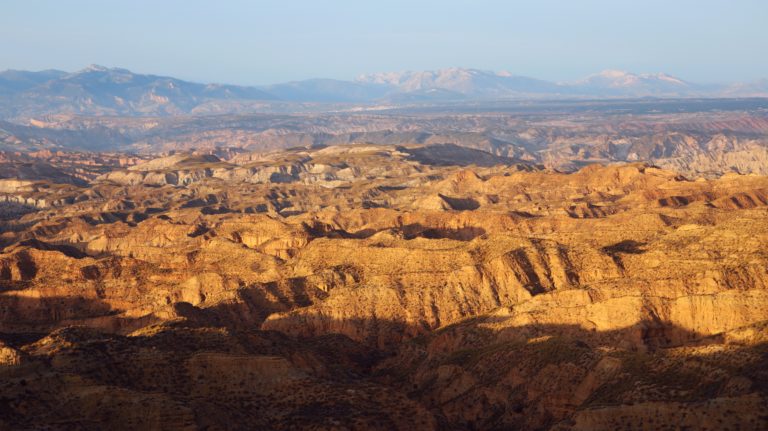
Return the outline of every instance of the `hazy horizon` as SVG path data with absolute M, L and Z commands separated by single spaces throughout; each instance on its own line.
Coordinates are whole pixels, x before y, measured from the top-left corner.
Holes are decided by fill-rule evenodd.
M 0 69 L 34 70 L 53 69 L 76 71 L 90 64 L 124 68 L 140 73 L 166 75 L 194 81 L 257 85 L 315 78 L 350 80 L 363 73 L 440 69 L 455 67 L 500 71 L 554 81 L 572 81 L 609 68 L 637 73 L 663 72 L 699 83 L 751 81 L 768 77 L 768 60 L 761 54 L 768 51 L 768 3 L 752 0 L 731 2 L 699 1 L 663 2 L 656 0 L 635 4 L 594 0 L 583 2 L 544 1 L 540 2 L 438 2 L 432 0 L 411 4 L 398 0 L 385 5 L 338 1 L 331 5 L 305 1 L 263 2 L 228 1 L 214 5 L 201 2 L 170 1 L 159 4 L 145 0 L 123 3 L 78 0 L 69 2 L 30 1 L 10 3 L 0 17 L 0 37 L 5 47 Z
M 365 72 L 356 76 L 331 78 L 322 76 L 311 76 L 304 78 L 272 82 L 260 84 L 244 84 L 222 81 L 185 78 L 177 75 L 154 72 L 150 70 L 142 71 L 136 70 L 129 67 L 91 63 L 71 70 L 58 69 L 53 67 L 38 69 L 6 68 L 0 70 L 0 72 L 7 71 L 37 72 L 54 71 L 69 73 L 76 73 L 96 67 L 100 68 L 124 70 L 142 75 L 166 77 L 181 79 L 191 82 L 205 84 L 238 85 L 260 87 L 267 87 L 273 85 L 295 82 L 310 81 L 314 79 L 328 79 L 342 81 L 355 81 L 362 75 L 376 74 L 399 73 L 437 72 L 454 69 L 467 70 L 478 70 L 483 72 L 501 74 L 509 71 L 513 76 L 538 79 L 543 79 L 537 76 L 518 74 L 508 70 L 499 70 L 481 69 L 473 67 L 464 67 L 450 66 L 442 68 L 417 70 L 413 69 L 385 70 Z M 705 82 L 690 80 L 683 76 L 668 74 L 663 70 L 651 71 L 643 71 L 625 70 L 614 68 L 607 68 L 569 79 L 553 81 L 555 80 L 544 80 L 552 83 L 565 85 L 577 83 L 583 79 L 609 72 L 623 72 L 641 76 L 646 75 L 665 74 L 695 84 L 726 84 L 755 81 L 760 81 L 767 78 L 760 77 L 749 81 L 735 81 Z

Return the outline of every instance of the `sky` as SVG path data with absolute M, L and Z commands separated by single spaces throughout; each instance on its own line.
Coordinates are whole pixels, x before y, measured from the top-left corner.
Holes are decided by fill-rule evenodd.
M 352 79 L 363 73 L 464 67 L 499 71 L 557 81 L 574 80 L 609 68 L 640 73 L 663 72 L 700 83 L 747 81 L 768 77 L 768 0 L 505 0 L 279 0 L 0 0 L 0 69 L 42 70 L 51 68 L 73 71 L 95 64 L 198 81 L 253 85 L 314 78 Z

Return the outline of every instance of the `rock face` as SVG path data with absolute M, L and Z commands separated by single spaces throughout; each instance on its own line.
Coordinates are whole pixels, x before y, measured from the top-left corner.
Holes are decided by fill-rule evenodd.
M 300 149 L 263 154 L 241 154 L 224 161 L 211 155 L 174 154 L 125 169 L 115 167 L 83 186 L 32 182 L 4 183 L 16 196 L 57 202 L 2 222 L 0 264 L 0 427 L 35 429 L 62 424 L 86 428 L 95 423 L 127 428 L 420 429 L 620 429 L 695 428 L 766 429 L 768 370 L 768 177 L 733 174 L 695 181 L 649 164 L 590 165 L 568 175 L 511 158 L 449 146 L 423 147 L 367 145 Z

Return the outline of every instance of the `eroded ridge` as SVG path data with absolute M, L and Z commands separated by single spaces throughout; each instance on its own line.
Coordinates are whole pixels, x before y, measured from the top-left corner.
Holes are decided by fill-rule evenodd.
M 58 183 L 52 178 L 2 183 L 11 215 L 2 221 L 0 268 L 0 426 L 35 429 L 56 423 L 77 428 L 105 422 L 125 427 L 192 428 L 206 427 L 408 429 L 652 429 L 660 423 L 695 428 L 761 429 L 767 427 L 768 359 L 768 177 L 732 174 L 709 180 L 692 180 L 648 164 L 591 165 L 568 175 L 514 158 L 454 151 L 415 151 L 405 146 L 362 145 L 309 148 L 220 158 L 210 154 L 181 154 L 113 167 L 83 180 Z

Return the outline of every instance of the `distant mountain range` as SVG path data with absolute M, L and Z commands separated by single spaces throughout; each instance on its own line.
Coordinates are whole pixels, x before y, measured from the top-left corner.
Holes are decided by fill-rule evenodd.
M 194 83 L 170 77 L 139 74 L 123 69 L 93 65 L 74 73 L 52 70 L 36 72 L 11 70 L 0 72 L 0 119 L 18 120 L 53 114 L 156 116 L 267 111 L 279 109 L 288 110 L 297 103 L 372 104 L 424 103 L 446 101 L 545 98 L 725 97 L 768 97 L 768 80 L 724 85 L 699 85 L 665 74 L 638 74 L 609 70 L 572 82 L 553 82 L 501 72 L 454 68 L 432 71 L 379 73 L 363 75 L 352 81 L 314 79 L 257 87 Z

